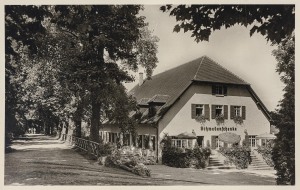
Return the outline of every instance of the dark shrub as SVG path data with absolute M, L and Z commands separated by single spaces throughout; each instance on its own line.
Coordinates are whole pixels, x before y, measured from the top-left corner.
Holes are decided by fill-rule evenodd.
M 206 167 L 208 162 L 207 161 L 211 153 L 209 148 L 204 148 L 196 147 L 193 149 L 184 149 L 175 147 L 171 147 L 171 148 L 163 150 L 162 159 L 162 163 L 168 166 L 180 168 L 190 168 L 188 167 L 204 168 Z
M 211 151 L 210 148 L 201 148 L 196 146 L 193 150 L 193 156 L 195 160 L 194 166 L 199 169 L 200 168 L 204 168 L 208 166 L 209 156 L 211 155 Z
M 258 148 L 256 149 L 259 154 L 261 154 L 264 160 L 267 164 L 268 165 L 271 167 L 274 167 L 274 163 L 272 159 L 272 153 L 273 147 L 273 143 L 267 143 L 267 145 L 265 146 L 258 146 Z
M 106 156 L 111 155 L 112 151 L 117 148 L 113 145 L 109 143 L 103 144 L 105 143 L 100 143 L 99 146 L 99 156 Z
M 191 163 L 192 155 L 192 151 L 190 150 L 184 151 L 182 148 L 172 147 L 168 149 L 164 149 L 162 155 L 162 163 L 168 166 L 181 168 L 185 168 L 190 167 Z
M 251 160 L 249 148 L 242 146 L 231 146 L 233 147 L 225 148 L 221 147 L 218 151 L 228 159 L 227 162 L 229 164 L 233 164 L 239 169 L 243 169 L 248 168 L 248 166 Z

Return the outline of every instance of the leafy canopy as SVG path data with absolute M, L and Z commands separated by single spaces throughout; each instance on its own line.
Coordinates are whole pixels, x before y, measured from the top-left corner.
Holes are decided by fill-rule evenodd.
M 191 37 L 194 37 L 197 42 L 202 41 L 208 41 L 211 34 L 214 30 L 219 30 L 223 27 L 228 28 L 237 24 L 247 27 L 250 26 L 250 36 L 256 32 L 261 34 L 266 37 L 267 40 L 273 43 L 280 43 L 282 39 L 291 34 L 295 27 L 295 5 L 179 5 L 175 6 L 171 5 L 167 5 L 160 8 L 163 12 L 169 12 L 170 16 L 175 16 L 178 24 L 175 24 L 174 31 L 179 32 L 182 28 L 184 32 L 191 31 L 192 33 Z

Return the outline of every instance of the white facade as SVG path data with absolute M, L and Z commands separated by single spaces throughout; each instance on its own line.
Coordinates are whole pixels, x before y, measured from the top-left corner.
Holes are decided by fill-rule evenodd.
M 256 147 L 256 141 L 251 139 L 254 137 L 261 134 L 270 132 L 270 125 L 269 121 L 248 91 L 246 87 L 242 86 L 238 87 L 236 86 L 228 87 L 228 92 L 227 96 L 219 96 L 211 94 L 211 85 L 193 85 L 185 92 L 184 92 L 180 98 L 172 107 L 161 120 L 159 124 L 159 139 L 163 138 L 165 133 L 171 136 L 176 136 L 183 132 L 190 132 L 194 131 L 197 136 L 203 136 L 203 142 L 202 146 L 207 146 L 208 142 L 212 146 L 212 136 L 217 136 L 222 133 L 231 132 L 241 136 L 241 141 L 245 138 L 245 130 L 247 131 L 250 138 L 253 142 L 252 146 Z M 209 120 L 202 124 L 191 117 L 191 104 L 209 104 Z M 223 124 L 217 125 L 215 119 L 212 119 L 212 105 L 228 105 L 228 117 Z M 243 124 L 236 124 L 233 119 L 230 118 L 230 106 L 246 106 L 245 119 L 243 120 Z
M 270 128 L 269 122 L 263 114 L 258 108 L 254 102 L 251 97 L 244 97 L 228 96 L 220 97 L 204 94 L 194 94 L 191 98 L 176 115 L 170 123 L 165 127 L 160 136 L 164 133 L 167 133 L 171 136 L 175 136 L 185 131 L 190 132 L 194 130 L 197 136 L 204 136 L 204 142 L 208 141 L 212 135 L 219 135 L 220 133 L 229 131 L 228 127 L 229 128 L 234 128 L 232 131 L 242 137 L 245 136 L 244 130 L 246 129 L 249 135 L 258 135 L 267 132 L 269 132 Z M 229 117 L 225 120 L 224 124 L 217 126 L 215 119 L 211 119 L 211 113 L 210 116 L 210 120 L 205 122 L 203 125 L 195 120 L 191 118 L 191 104 L 209 104 L 209 108 L 211 109 L 212 105 L 235 105 L 246 106 L 246 118 L 241 125 L 237 124 Z M 210 128 L 216 128 L 223 128 L 223 131 L 209 131 Z

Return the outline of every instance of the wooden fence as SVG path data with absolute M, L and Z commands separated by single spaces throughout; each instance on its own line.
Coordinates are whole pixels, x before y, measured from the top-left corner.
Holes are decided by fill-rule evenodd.
M 99 156 L 99 153 L 100 147 L 99 143 L 98 143 L 81 138 L 76 137 L 71 135 L 68 135 L 68 140 L 69 144 L 73 145 L 78 148 L 85 151 L 89 152 L 89 150 L 91 154 L 97 157 Z

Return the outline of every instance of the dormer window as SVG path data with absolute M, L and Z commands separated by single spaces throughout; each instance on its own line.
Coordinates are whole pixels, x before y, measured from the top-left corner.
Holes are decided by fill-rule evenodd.
M 226 96 L 227 94 L 227 86 L 223 85 L 219 85 L 219 84 L 217 85 L 212 85 L 212 95 L 216 95 L 219 96 L 217 95 Z

